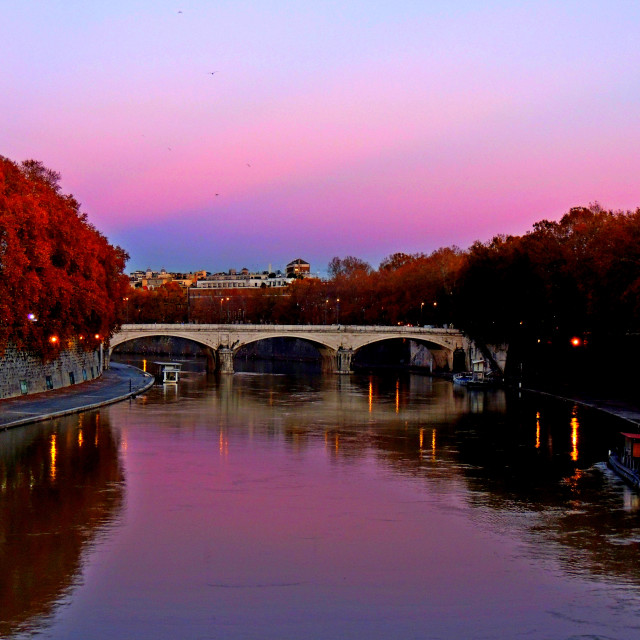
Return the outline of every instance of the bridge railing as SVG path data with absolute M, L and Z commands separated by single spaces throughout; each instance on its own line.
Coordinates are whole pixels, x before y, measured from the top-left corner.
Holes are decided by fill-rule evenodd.
M 437 327 L 427 326 L 423 327 L 368 325 L 345 325 L 341 324 L 323 325 L 295 325 L 273 324 L 212 324 L 178 323 L 172 324 L 155 323 L 151 324 L 122 324 L 120 331 L 157 331 L 165 329 L 175 330 L 180 327 L 187 331 L 217 331 L 221 332 L 238 331 L 253 331 L 266 332 L 273 331 L 296 332 L 311 332 L 316 333 L 320 332 L 335 333 L 336 331 L 345 332 L 362 333 L 367 332 L 415 335 L 426 334 L 459 335 L 461 331 L 450 326 L 446 327 Z

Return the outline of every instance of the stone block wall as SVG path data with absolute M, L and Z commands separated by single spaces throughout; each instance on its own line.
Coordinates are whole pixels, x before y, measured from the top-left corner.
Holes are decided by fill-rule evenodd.
M 409 342 L 410 346 L 410 366 L 417 368 L 426 369 L 431 373 L 434 369 L 434 357 L 432 353 L 425 345 L 412 340 Z
M 0 360 L 0 398 L 5 398 L 41 392 L 66 387 L 99 377 L 102 372 L 102 363 L 99 350 L 88 352 L 73 346 L 66 350 L 60 352 L 58 359 L 44 363 L 37 355 L 16 350 L 10 346 L 6 350 L 4 355 Z

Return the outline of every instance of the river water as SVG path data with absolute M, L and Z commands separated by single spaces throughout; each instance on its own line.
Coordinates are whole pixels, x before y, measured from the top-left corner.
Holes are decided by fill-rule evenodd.
M 139 398 L 90 412 L 0 434 L 0 636 L 11 638 L 171 639 L 404 638 L 527 638 L 640 638 L 639 497 L 618 481 L 602 463 L 624 424 L 568 404 L 541 398 L 465 390 L 443 380 L 413 375 L 325 376 L 301 367 L 273 373 L 240 372 L 226 377 L 207 376 L 192 365 L 177 387 L 157 386 Z

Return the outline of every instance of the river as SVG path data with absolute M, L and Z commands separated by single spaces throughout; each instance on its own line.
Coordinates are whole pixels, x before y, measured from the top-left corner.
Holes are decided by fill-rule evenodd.
M 409 374 L 326 376 L 303 365 L 265 372 L 247 371 L 217 378 L 190 365 L 178 386 L 156 386 L 143 396 L 91 412 L 0 433 L 0 636 L 10 638 L 111 639 L 466 638 L 617 638 L 640 638 L 639 500 L 603 464 L 624 423 L 591 411 L 536 396 L 465 390 L 445 380 Z

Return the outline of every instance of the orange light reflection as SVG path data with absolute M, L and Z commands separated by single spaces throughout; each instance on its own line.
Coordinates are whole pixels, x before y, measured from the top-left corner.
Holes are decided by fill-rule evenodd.
M 574 406 L 570 423 L 571 427 L 571 437 L 572 447 L 571 456 L 570 456 L 573 461 L 577 461 L 578 457 L 578 436 L 579 422 L 577 416 L 577 406 Z

